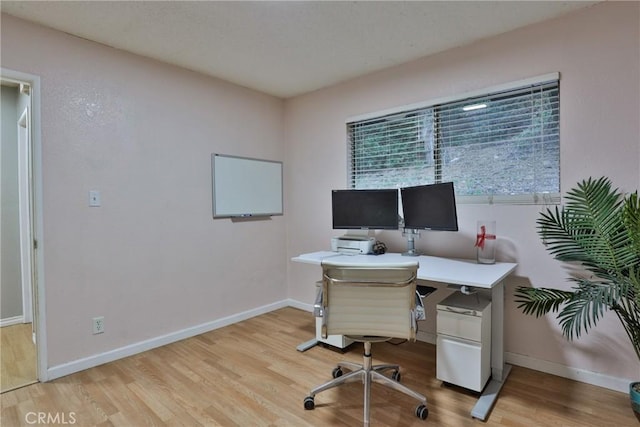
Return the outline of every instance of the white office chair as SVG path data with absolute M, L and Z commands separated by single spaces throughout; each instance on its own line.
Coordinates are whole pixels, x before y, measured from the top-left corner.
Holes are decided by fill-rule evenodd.
M 344 335 L 356 341 L 364 343 L 363 365 L 341 361 L 332 373 L 334 379 L 311 390 L 310 394 L 304 400 L 304 407 L 308 410 L 314 409 L 316 394 L 352 380 L 361 380 L 364 384 L 364 425 L 368 427 L 370 420 L 370 394 L 372 381 L 383 384 L 414 398 L 420 402 L 415 411 L 415 415 L 424 420 L 428 417 L 427 401 L 424 396 L 400 384 L 400 373 L 398 365 L 372 365 L 371 343 L 386 341 L 392 338 L 402 338 L 415 341 L 416 327 L 415 313 L 416 299 L 416 276 L 418 265 L 417 260 L 385 264 L 348 264 L 323 261 L 322 335 L 323 339 L 332 334 Z M 387 370 L 393 370 L 390 378 L 380 373 Z M 344 368 L 352 371 L 343 375 Z

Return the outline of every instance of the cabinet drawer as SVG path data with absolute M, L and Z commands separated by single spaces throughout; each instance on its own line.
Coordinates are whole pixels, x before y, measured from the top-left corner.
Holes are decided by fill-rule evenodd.
M 437 352 L 436 375 L 439 380 L 458 385 L 465 388 L 476 391 L 482 391 L 490 375 L 490 350 L 475 343 L 441 336 L 437 336 Z
M 443 310 L 438 310 L 437 313 L 436 329 L 438 334 L 443 334 L 479 342 L 482 341 L 482 322 L 483 318 L 469 315 L 466 315 L 451 311 Z

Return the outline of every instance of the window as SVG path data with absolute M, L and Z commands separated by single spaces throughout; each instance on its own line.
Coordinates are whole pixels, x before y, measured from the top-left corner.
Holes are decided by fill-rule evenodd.
M 453 99 L 347 122 L 350 187 L 358 189 L 375 188 L 392 188 L 453 181 L 459 201 L 489 203 L 559 203 L 559 83 L 557 73 L 457 99 Z

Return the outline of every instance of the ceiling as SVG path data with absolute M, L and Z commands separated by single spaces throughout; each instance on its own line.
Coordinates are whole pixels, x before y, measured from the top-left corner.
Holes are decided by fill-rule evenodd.
M 599 1 L 341 1 L 230 1 L 2 1 L 0 7 L 2 12 L 110 46 L 216 77 L 269 94 L 285 98 L 308 92 L 355 77 L 555 17 L 577 9 L 593 5 Z

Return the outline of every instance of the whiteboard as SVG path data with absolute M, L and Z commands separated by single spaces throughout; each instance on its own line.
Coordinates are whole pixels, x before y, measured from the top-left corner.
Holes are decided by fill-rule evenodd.
M 212 156 L 213 218 L 244 217 L 283 215 L 283 162 L 224 155 L 214 153 Z

